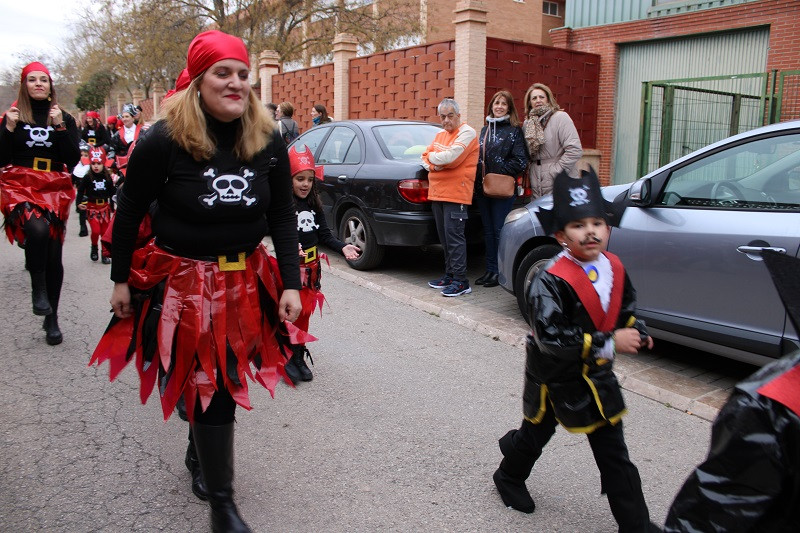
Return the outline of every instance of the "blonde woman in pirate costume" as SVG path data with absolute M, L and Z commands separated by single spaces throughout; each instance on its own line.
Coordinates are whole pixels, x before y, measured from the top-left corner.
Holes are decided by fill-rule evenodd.
M 16 241 L 25 248 L 26 266 L 31 275 L 33 314 L 45 317 L 43 327 L 46 333 L 46 342 L 51 345 L 61 344 L 63 337 L 57 322 L 57 311 L 63 279 L 62 248 L 70 205 L 76 196 L 69 171 L 80 161 L 79 130 L 73 117 L 59 108 L 51 75 L 45 65 L 34 61 L 23 68 L 17 101 L 7 110 L 0 126 L 0 167 L 4 167 L 0 176 L 0 209 L 5 219 L 5 230 L 10 243 Z
M 569 431 L 586 434 L 601 476 L 601 492 L 606 494 L 620 532 L 659 531 L 651 524 L 637 468 L 629 459 L 621 422 L 625 407 L 620 387 L 612 370 L 615 353 L 635 354 L 640 348 L 652 348 L 653 343 L 642 321 L 635 319 L 635 291 L 619 259 L 605 250 L 609 236 L 608 207 L 602 196 L 596 174 L 592 171 L 571 179 L 565 171 L 555 177 L 553 210 L 539 210 L 537 214 L 545 230 L 556 237 L 565 248 L 532 282 L 528 297 L 531 332 L 527 341 L 527 356 L 523 399 L 524 417 L 520 429 L 510 431 L 498 441 L 504 457 L 493 478 L 505 505 L 530 514 L 536 507 L 524 483 L 559 423 Z
M 127 179 L 118 196 L 118 207 L 113 228 L 111 278 L 115 283 L 110 302 L 115 315 L 92 357 L 91 363 L 109 361 L 112 380 L 130 360 L 135 359 L 141 382 L 141 400 L 146 400 L 157 383 L 164 417 L 169 417 L 180 398 L 184 398 L 211 513 L 212 531 L 250 531 L 240 516 L 233 499 L 233 473 L 234 418 L 237 405 L 249 409 L 248 378 L 273 391 L 279 379 L 285 376 L 284 366 L 292 344 L 304 343 L 308 337 L 288 322 L 295 320 L 301 309 L 297 234 L 287 153 L 273 123 L 249 86 L 249 56 L 242 40 L 215 30 L 199 34 L 188 47 L 187 68 L 191 81 L 187 89 L 172 96 L 165 104 L 165 118 L 153 125 L 132 153 Z M 154 239 L 140 249 L 134 250 L 140 223 L 154 200 L 159 204 L 152 220 Z M 270 229 L 279 268 L 274 267 L 261 241 Z
M 86 212 L 89 225 L 91 229 L 91 243 L 90 258 L 93 262 L 98 260 L 98 246 L 100 237 L 104 234 L 110 224 L 111 216 L 111 200 L 116 190 L 110 171 L 106 168 L 106 159 L 105 150 L 101 147 L 90 147 L 90 169 L 82 179 L 78 188 L 78 195 L 79 209 Z M 111 260 L 107 253 L 103 253 L 102 264 L 109 264 Z
M 308 332 L 310 317 L 318 306 L 324 302 L 324 297 L 321 291 L 321 276 L 320 259 L 327 259 L 326 255 L 318 251 L 318 245 L 323 244 L 339 253 L 349 260 L 356 260 L 361 252 L 357 246 L 345 243 L 335 238 L 327 224 L 315 180 L 322 177 L 322 167 L 316 167 L 312 153 L 306 148 L 300 153 L 293 145 L 288 152 L 292 177 L 294 201 L 297 219 L 300 261 L 300 274 L 303 287 L 300 294 L 303 309 L 294 324 L 303 331 Z M 293 383 L 313 380 L 313 374 L 305 361 L 306 356 L 314 363 L 305 344 L 297 344 L 292 346 L 293 355 L 286 367 L 286 371 Z

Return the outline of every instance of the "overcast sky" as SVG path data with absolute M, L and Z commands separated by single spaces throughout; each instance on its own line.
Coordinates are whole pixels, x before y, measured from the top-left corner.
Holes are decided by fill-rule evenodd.
M 81 10 L 81 5 L 87 5 L 87 0 L 0 0 L 0 23 L 3 27 L 0 31 L 0 68 L 4 68 L 17 64 L 15 54 L 28 51 L 41 51 L 51 56 L 56 56 L 59 48 L 63 46 L 65 39 L 70 35 L 70 23 L 76 21 Z

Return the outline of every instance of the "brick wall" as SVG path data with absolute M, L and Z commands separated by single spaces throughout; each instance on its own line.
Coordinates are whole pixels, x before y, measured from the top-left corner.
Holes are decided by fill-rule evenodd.
M 442 98 L 454 96 L 454 83 L 455 41 L 447 41 L 359 57 L 350 61 L 350 119 L 381 118 L 435 120 L 436 106 Z
M 320 66 L 278 74 L 272 77 L 272 91 L 274 103 L 288 101 L 294 106 L 295 110 L 293 117 L 299 124 L 301 132 L 307 130 L 313 125 L 310 113 L 311 107 L 315 104 L 320 103 L 326 107 L 329 115 L 333 116 L 333 99 L 334 71 L 332 62 Z
M 518 2 L 511 0 L 481 0 L 488 11 L 487 16 L 487 35 L 491 37 L 499 37 L 527 42 L 549 44 L 549 37 L 547 32 L 550 28 L 563 25 L 563 17 L 545 17 L 542 12 L 542 0 L 527 0 L 523 2 Z M 457 0 L 428 0 L 427 6 L 428 14 L 427 21 L 426 38 L 429 42 L 455 39 L 455 27 L 452 22 Z M 554 26 L 554 21 L 559 23 Z
M 600 65 L 600 57 L 594 54 L 493 38 L 487 38 L 487 61 L 485 106 L 487 106 L 494 93 L 502 89 L 511 90 L 520 119 L 524 119 L 524 94 L 533 83 L 543 83 L 551 88 L 558 103 L 574 121 L 584 148 L 595 148 L 597 131 L 598 85 Z
M 770 25 L 770 36 L 767 69 L 800 69 L 800 27 L 797 23 L 800 18 L 800 3 L 796 0 L 765 0 L 727 7 L 708 9 L 672 16 L 577 29 L 573 30 L 568 28 L 551 31 L 551 36 L 554 46 L 598 54 L 600 58 L 599 87 L 599 100 L 608 103 L 615 102 L 616 79 L 618 56 L 617 44 L 662 38 L 693 35 L 710 32 L 744 28 L 761 25 Z M 613 112 L 599 114 L 596 127 L 597 135 L 597 148 L 604 154 L 600 166 L 600 176 L 606 182 L 613 172 L 611 168 L 614 120 Z

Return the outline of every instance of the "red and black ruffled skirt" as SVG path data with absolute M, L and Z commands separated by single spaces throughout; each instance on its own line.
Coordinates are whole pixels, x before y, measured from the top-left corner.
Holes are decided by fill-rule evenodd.
M 104 224 L 110 222 L 112 214 L 111 205 L 109 201 L 106 200 L 101 203 L 92 201 L 87 202 L 86 207 L 87 220 L 97 220 L 100 224 Z
M 27 167 L 8 164 L 0 173 L 0 209 L 5 219 L 4 225 L 7 237 L 13 245 L 14 240 L 20 243 L 25 243 L 24 225 L 31 217 L 44 218 L 49 224 L 51 238 L 64 241 L 66 224 L 69 214 L 69 208 L 76 195 L 69 172 L 42 171 Z
M 95 350 L 89 364 L 110 362 L 110 380 L 114 380 L 134 357 L 140 380 L 140 400 L 145 404 L 157 381 L 165 421 L 170 416 L 180 398 L 184 396 L 187 413 L 191 420 L 198 400 L 204 412 L 221 382 L 238 405 L 250 410 L 247 377 L 267 388 L 272 395 L 281 375 L 287 384 L 291 383 L 283 367 L 292 354 L 290 345 L 316 340 L 290 323 L 278 321 L 278 305 L 283 288 L 275 260 L 261 244 L 237 266 L 242 270 L 223 270 L 218 262 L 198 260 L 174 255 L 160 248 L 152 240 L 134 253 L 128 282 L 131 290 L 133 316 L 125 319 L 113 318 Z

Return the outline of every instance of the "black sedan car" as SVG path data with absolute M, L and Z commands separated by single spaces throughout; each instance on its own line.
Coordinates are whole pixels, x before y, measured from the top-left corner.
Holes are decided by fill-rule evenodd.
M 303 145 L 312 151 L 317 164 L 324 166 L 324 181 L 319 185 L 326 218 L 331 229 L 343 241 L 354 244 L 363 250 L 359 258 L 348 262 L 354 269 L 365 270 L 376 267 L 383 258 L 386 246 L 420 246 L 439 243 L 427 194 L 428 190 L 427 172 L 421 165 L 421 155 L 441 129 L 439 125 L 425 122 L 390 120 L 351 120 L 333 122 L 314 127 L 301 135 L 291 144 L 297 146 Z M 470 213 L 472 234 L 481 234 L 473 229 L 475 225 L 480 223 L 476 208 Z

